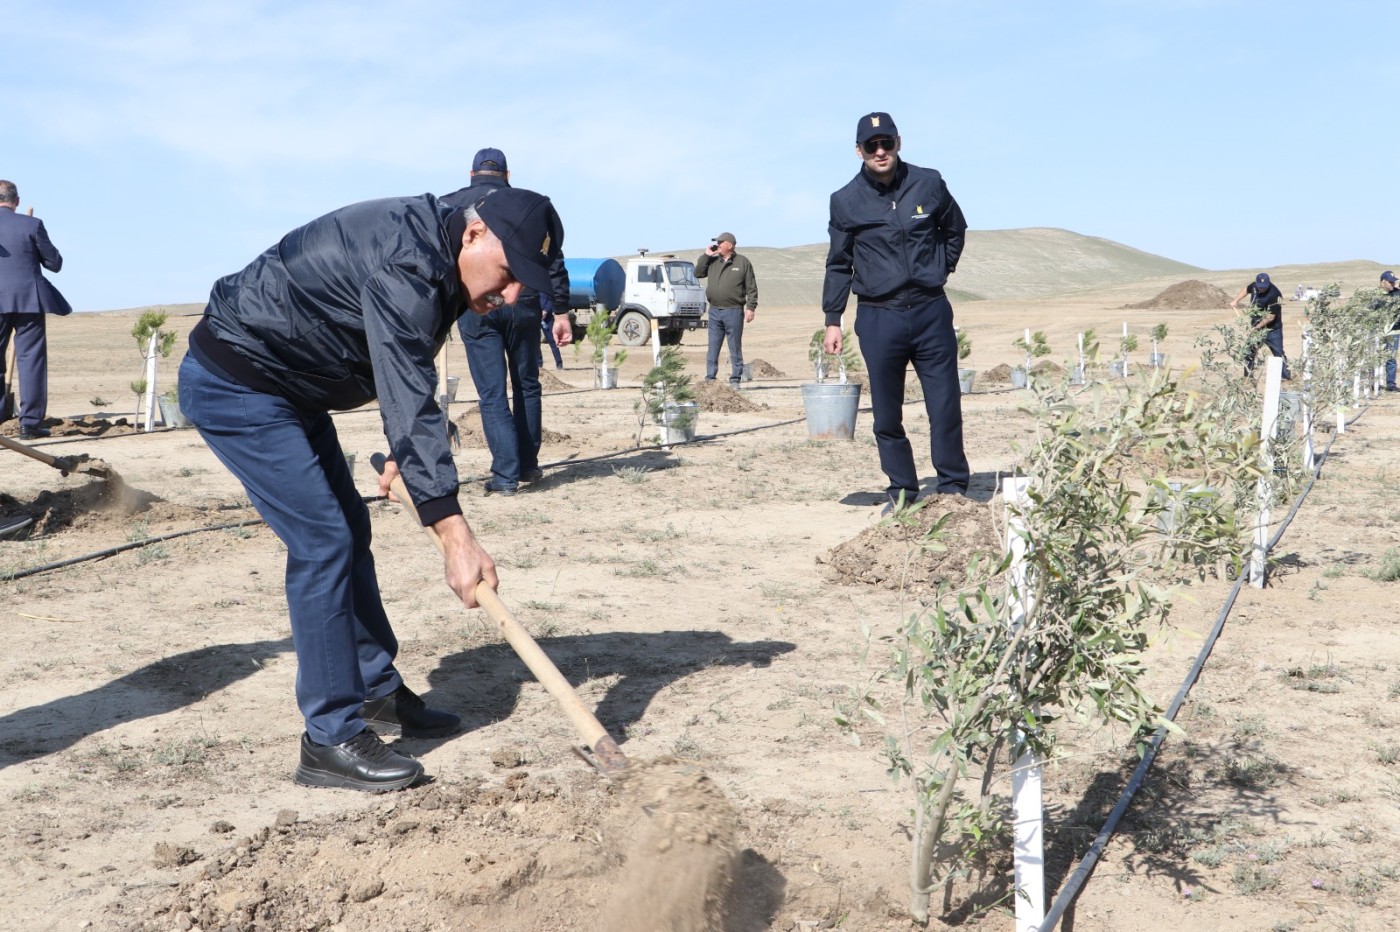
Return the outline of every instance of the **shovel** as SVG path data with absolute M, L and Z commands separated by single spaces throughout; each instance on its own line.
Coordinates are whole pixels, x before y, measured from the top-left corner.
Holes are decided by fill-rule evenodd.
M 615 740 L 580 700 L 565 677 L 502 602 L 494 589 L 482 581 L 475 590 L 476 599 L 529 670 L 559 704 L 586 747 L 575 749 L 585 761 L 604 774 L 620 773 L 628 767 L 628 761 Z M 418 516 L 401 478 L 396 477 L 391 484 L 391 489 L 409 515 L 417 522 Z M 376 453 L 371 456 L 371 465 L 381 476 L 385 468 L 386 456 Z M 431 526 L 424 526 L 425 530 L 439 551 L 443 552 L 443 543 Z
M 74 472 L 86 473 L 99 478 L 108 479 L 113 478 L 113 469 L 100 461 L 91 461 L 88 453 L 72 456 L 55 457 L 4 436 L 0 436 L 0 446 L 29 457 L 59 470 L 65 477 Z

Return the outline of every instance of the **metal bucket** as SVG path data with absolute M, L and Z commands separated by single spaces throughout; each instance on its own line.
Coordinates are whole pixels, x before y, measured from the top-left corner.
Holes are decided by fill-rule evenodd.
M 169 428 L 187 428 L 192 426 L 191 420 L 184 416 L 176 399 L 169 399 L 160 395 L 157 399 L 163 422 Z
M 1290 440 L 1294 437 L 1297 424 L 1301 421 L 1303 404 L 1303 394 L 1298 391 L 1281 391 L 1279 397 L 1279 406 L 1275 429 L 1276 438 Z
M 1016 367 L 1011 370 L 1010 376 L 1011 380 L 1011 384 L 1013 388 L 1026 388 L 1028 384 L 1028 375 L 1026 370 L 1022 367 Z
M 1129 371 L 1129 363 L 1125 360 L 1115 360 L 1110 362 L 1110 376 L 1116 378 L 1127 378 Z
M 461 378 L 454 376 L 448 376 L 446 379 L 446 388 L 447 400 L 451 403 L 455 403 L 457 399 L 458 389 Z
M 753 381 L 752 363 L 744 363 L 741 367 L 741 381 L 746 382 Z
M 973 393 L 976 370 L 972 369 L 961 369 L 960 367 L 957 371 L 961 394 L 968 394 Z
M 1152 368 L 1160 368 L 1164 366 L 1166 361 L 1166 354 L 1162 353 L 1149 353 L 1149 363 Z
M 856 383 L 805 383 L 801 386 L 804 409 L 810 438 L 818 440 L 853 439 L 862 386 Z
M 1085 374 L 1083 366 L 1076 366 L 1070 371 L 1069 381 L 1069 385 L 1074 386 L 1081 386 L 1085 384 Z
M 691 442 L 695 439 L 698 420 L 699 406 L 697 402 L 667 402 L 663 408 L 660 441 L 663 446 Z
M 615 389 L 618 385 L 618 369 L 615 367 L 603 367 L 601 366 L 594 369 L 594 384 L 595 388 L 607 389 Z

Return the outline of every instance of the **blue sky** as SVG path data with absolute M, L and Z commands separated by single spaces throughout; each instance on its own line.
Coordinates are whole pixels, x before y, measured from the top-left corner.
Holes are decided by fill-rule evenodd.
M 896 117 L 908 161 L 941 169 L 975 230 L 1055 225 L 1214 269 L 1365 258 L 1385 262 L 1400 258 L 1395 208 L 1400 62 L 1394 19 L 1379 3 L 1128 0 L 739 3 L 479 3 L 474 0 L 207 2 L 13 0 L 6 4 L 0 74 L 5 114 L 0 171 L 45 221 L 67 264 L 55 280 L 80 310 L 204 300 L 215 278 L 240 268 L 289 229 L 344 204 L 373 197 L 453 190 L 465 183 L 473 151 L 488 144 L 506 150 L 515 183 L 553 196 L 567 225 L 566 254 L 580 257 L 694 246 L 727 229 L 744 245 L 787 246 L 825 241 L 828 196 L 858 169 L 852 143 L 857 117 L 877 108 Z

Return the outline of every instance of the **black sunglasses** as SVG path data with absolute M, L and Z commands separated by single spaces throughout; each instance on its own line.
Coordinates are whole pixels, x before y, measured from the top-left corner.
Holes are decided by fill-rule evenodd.
M 862 150 L 868 155 L 874 155 L 878 150 L 883 148 L 887 152 L 893 152 L 897 141 L 893 137 L 885 136 L 879 136 L 868 139 L 861 144 Z

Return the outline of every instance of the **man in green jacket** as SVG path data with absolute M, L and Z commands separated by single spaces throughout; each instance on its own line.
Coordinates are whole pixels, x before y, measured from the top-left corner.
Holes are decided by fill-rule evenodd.
M 736 252 L 736 239 L 732 233 L 724 232 L 713 239 L 712 243 L 696 262 L 696 277 L 707 279 L 706 295 L 709 306 L 709 337 L 705 379 L 712 382 L 717 375 L 720 346 L 727 334 L 731 364 L 730 387 L 738 389 L 742 373 L 742 336 L 745 323 L 754 321 L 758 297 L 756 281 L 751 261 Z

